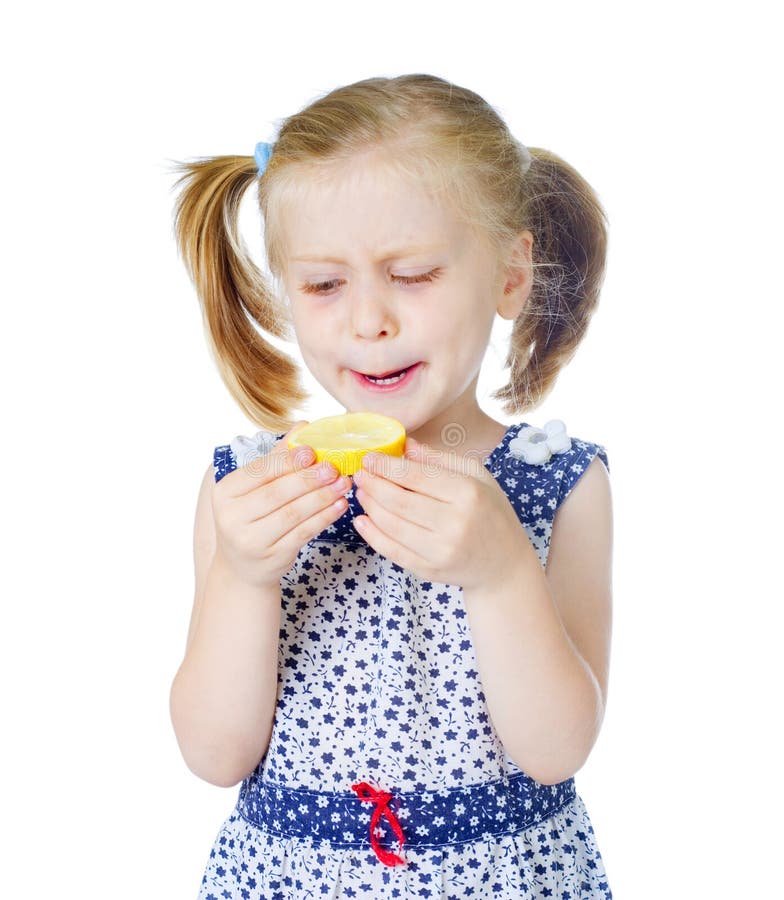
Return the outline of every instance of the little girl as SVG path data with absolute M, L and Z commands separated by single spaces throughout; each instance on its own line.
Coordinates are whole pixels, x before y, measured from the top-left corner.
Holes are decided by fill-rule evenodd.
M 611 894 L 592 826 L 573 779 L 598 737 L 606 702 L 611 622 L 611 505 L 605 448 L 567 435 L 562 422 L 503 425 L 479 409 L 476 385 L 496 314 L 512 322 L 509 384 L 494 394 L 511 414 L 537 406 L 578 347 L 597 303 L 607 250 L 604 213 L 591 187 L 557 155 L 519 144 L 494 109 L 473 92 L 429 75 L 366 79 L 331 92 L 284 121 L 274 144 L 259 144 L 254 156 L 222 156 L 184 164 L 175 216 L 177 241 L 198 291 L 212 349 L 227 387 L 260 431 L 216 447 L 199 493 L 195 526 L 195 599 L 184 658 L 171 687 L 171 717 L 184 760 L 197 775 L 219 786 L 241 785 L 237 804 L 217 835 L 202 881 L 200 900 L 227 898 L 610 898 Z M 369 454 L 353 480 L 314 458 L 312 448 L 286 449 L 294 411 L 306 398 L 295 363 L 264 338 L 263 332 L 291 339 L 291 328 L 310 372 L 346 412 L 371 411 L 399 419 L 408 434 L 404 457 Z M 271 284 L 249 257 L 236 225 L 242 196 L 251 183 L 258 192 Z

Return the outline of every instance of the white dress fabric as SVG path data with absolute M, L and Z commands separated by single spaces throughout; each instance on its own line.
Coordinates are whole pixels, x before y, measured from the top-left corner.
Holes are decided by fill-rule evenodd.
M 530 778 L 507 756 L 488 714 L 460 586 L 426 581 L 376 553 L 358 534 L 351 521 L 363 509 L 350 490 L 345 515 L 302 548 L 293 566 L 281 580 L 282 599 L 276 712 L 270 744 L 260 765 L 241 785 L 237 803 L 217 834 L 202 880 L 199 900 L 342 900 L 346 898 L 456 900 L 467 898 L 553 898 L 559 900 L 593 900 L 612 896 L 589 816 L 572 779 L 547 787 Z M 543 567 L 546 563 L 554 515 L 595 455 L 610 469 L 603 446 L 572 438 L 569 450 L 553 453 L 546 463 L 530 464 L 510 443 L 529 425 L 513 424 L 483 463 L 509 497 Z M 268 450 L 281 435 L 259 432 L 251 437 L 240 436 L 213 451 L 216 482 Z M 391 853 L 403 862 L 388 865 Z

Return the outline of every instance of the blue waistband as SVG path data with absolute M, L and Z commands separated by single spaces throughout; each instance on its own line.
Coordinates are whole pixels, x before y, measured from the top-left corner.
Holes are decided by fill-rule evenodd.
M 462 843 L 515 833 L 547 819 L 577 796 L 572 778 L 555 785 L 541 785 L 522 772 L 496 781 L 463 787 L 406 793 L 392 791 L 388 806 L 402 828 L 406 846 L 431 847 Z M 322 792 L 286 786 L 261 779 L 255 771 L 241 786 L 237 810 L 249 822 L 275 835 L 325 842 L 334 848 L 367 848 L 370 843 L 369 828 L 374 805 L 349 792 Z M 383 847 L 394 847 L 398 840 L 386 815 L 381 815 L 376 827 L 377 842 Z

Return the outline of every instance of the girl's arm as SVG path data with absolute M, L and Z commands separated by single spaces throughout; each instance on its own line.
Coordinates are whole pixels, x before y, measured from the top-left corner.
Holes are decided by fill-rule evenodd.
M 195 596 L 184 659 L 173 681 L 170 694 L 171 718 L 183 758 L 193 772 L 210 783 L 227 787 L 236 784 L 252 771 L 265 752 L 270 739 L 277 687 L 277 661 L 281 598 L 279 590 L 262 590 L 237 579 L 216 553 L 216 536 L 211 499 L 215 481 L 214 469 L 211 465 L 204 475 L 197 504 L 194 534 Z
M 530 541 L 523 542 L 516 578 L 464 592 L 464 600 L 474 641 L 482 685 L 490 715 L 506 751 L 521 769 L 542 784 L 555 784 L 572 776 L 585 762 L 597 738 L 603 718 L 607 692 L 611 630 L 611 584 L 612 516 L 609 476 L 598 457 L 592 461 L 555 514 L 546 571 L 542 567 Z

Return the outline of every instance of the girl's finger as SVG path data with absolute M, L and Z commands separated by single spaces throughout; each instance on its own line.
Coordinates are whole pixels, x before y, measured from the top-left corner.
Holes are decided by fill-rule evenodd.
M 354 518 L 353 523 L 357 531 L 376 552 L 402 567 L 415 572 L 426 572 L 429 567 L 424 560 L 408 548 L 401 545 L 378 527 L 367 515 L 361 515 Z
M 350 490 L 351 483 L 347 476 L 340 476 L 335 468 L 327 461 L 305 472 L 292 472 L 265 486 L 264 490 L 242 499 L 243 508 L 250 510 L 250 522 L 267 518 L 277 536 L 284 534 L 292 527 L 292 523 L 315 513 Z
M 322 532 L 344 514 L 348 506 L 347 499 L 340 497 L 329 505 L 320 509 L 309 518 L 301 522 L 282 535 L 272 546 L 273 551 L 283 551 L 287 556 L 295 556 L 304 545 Z
M 377 476 L 388 480 L 417 493 L 447 503 L 454 497 L 455 481 L 472 475 L 481 478 L 490 475 L 486 471 L 482 474 L 482 464 L 475 460 L 461 458 L 452 452 L 437 451 L 421 445 L 413 452 L 400 457 L 377 453 L 366 453 L 362 461 L 362 467 Z
M 394 535 L 395 544 L 409 553 L 415 554 L 414 548 L 423 548 L 434 536 L 434 531 L 420 526 L 381 506 L 375 499 L 360 488 L 355 493 L 355 497 L 367 515 L 380 531 L 387 535 Z
M 448 509 L 447 503 L 405 488 L 389 480 L 374 475 L 367 471 L 363 471 L 354 476 L 355 481 L 362 496 L 374 501 L 385 510 L 396 513 L 400 519 L 418 526 L 431 532 L 438 531 L 441 514 L 445 514 Z
M 288 436 L 308 422 L 299 421 L 276 442 L 268 452 L 253 459 L 229 473 L 215 487 L 230 497 L 239 497 L 286 474 L 306 468 L 314 462 L 315 456 L 312 449 L 308 447 L 301 447 L 291 452 L 287 445 Z

